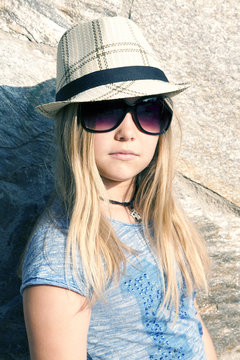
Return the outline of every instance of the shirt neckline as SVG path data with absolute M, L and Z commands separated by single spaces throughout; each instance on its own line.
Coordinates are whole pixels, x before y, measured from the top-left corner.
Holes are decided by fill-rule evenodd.
M 129 223 L 114 219 L 112 219 L 108 218 L 109 222 L 111 223 L 115 223 L 123 226 L 136 227 L 140 227 L 140 228 L 142 227 L 142 223 Z

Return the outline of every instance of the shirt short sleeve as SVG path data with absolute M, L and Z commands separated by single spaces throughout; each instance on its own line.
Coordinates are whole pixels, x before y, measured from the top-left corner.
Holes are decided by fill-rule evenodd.
M 20 290 L 21 295 L 26 287 L 34 285 L 52 285 L 68 289 L 90 298 L 91 295 L 84 279 L 84 275 L 79 254 L 77 257 L 77 268 L 76 275 L 73 271 L 73 267 L 70 263 L 65 270 L 66 239 L 67 241 L 67 229 L 63 227 L 63 221 L 53 221 L 52 219 L 45 216 L 38 225 L 29 243 L 24 260 L 22 272 L 22 284 Z

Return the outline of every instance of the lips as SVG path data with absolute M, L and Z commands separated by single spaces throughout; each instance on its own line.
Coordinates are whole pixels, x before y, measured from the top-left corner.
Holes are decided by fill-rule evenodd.
M 116 159 L 123 160 L 130 160 L 134 159 L 139 156 L 139 155 L 135 153 L 128 150 L 123 150 L 119 151 L 113 152 L 109 154 L 110 156 Z

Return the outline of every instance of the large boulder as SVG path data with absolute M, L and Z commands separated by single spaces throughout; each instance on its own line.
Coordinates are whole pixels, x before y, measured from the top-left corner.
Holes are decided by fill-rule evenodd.
M 37 218 L 45 206 L 54 188 L 53 174 L 55 153 L 53 121 L 42 116 L 33 109 L 37 104 L 52 101 L 55 95 L 55 68 L 56 46 L 65 29 L 82 20 L 91 19 L 105 15 L 120 15 L 130 17 L 140 25 L 161 59 L 162 66 L 170 80 L 178 82 L 188 82 L 193 85 L 175 99 L 175 105 L 182 123 L 182 146 L 177 161 L 176 191 L 184 209 L 201 230 L 206 240 L 213 263 L 209 297 L 199 293 L 200 308 L 215 343 L 220 359 L 237 359 L 239 348 L 238 316 L 239 296 L 239 285 L 236 278 L 237 263 L 239 252 L 240 199 L 239 194 L 239 125 L 238 121 L 239 107 L 238 95 L 239 73 L 237 69 L 237 52 L 239 45 L 237 28 L 239 23 L 236 0 L 229 3 L 222 0 L 217 3 L 205 4 L 199 0 L 182 1 L 144 0 L 135 1 L 129 0 L 77 0 L 73 2 L 50 0 L 37 1 L 5 0 L 0 3 L 0 41 L 1 93 L 0 112 L 0 154 L 1 158 L 0 199 L 1 236 L 0 249 L 1 258 L 0 269 L 0 317 L 1 321 L 0 360 L 15 359 L 28 359 L 27 344 L 23 321 L 21 299 L 19 292 L 20 281 L 17 274 L 25 245 Z M 176 129 L 175 140 L 177 153 L 180 136 Z

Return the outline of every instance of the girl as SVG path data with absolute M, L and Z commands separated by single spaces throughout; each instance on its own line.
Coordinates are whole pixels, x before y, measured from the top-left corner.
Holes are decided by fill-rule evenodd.
M 45 115 L 56 120 L 58 147 L 58 161 L 55 199 L 39 221 L 29 244 L 23 268 L 22 288 L 25 319 L 31 356 L 33 360 L 128 359 L 216 359 L 215 351 L 209 335 L 196 309 L 195 288 L 206 287 L 207 253 L 200 237 L 177 206 L 172 191 L 173 172 L 172 135 L 171 131 L 172 105 L 170 98 L 185 89 L 186 85 L 171 84 L 162 70 L 152 50 L 139 29 L 131 20 L 120 17 L 107 17 L 77 25 L 66 32 L 61 39 L 58 48 L 56 102 L 39 106 L 38 110 Z

